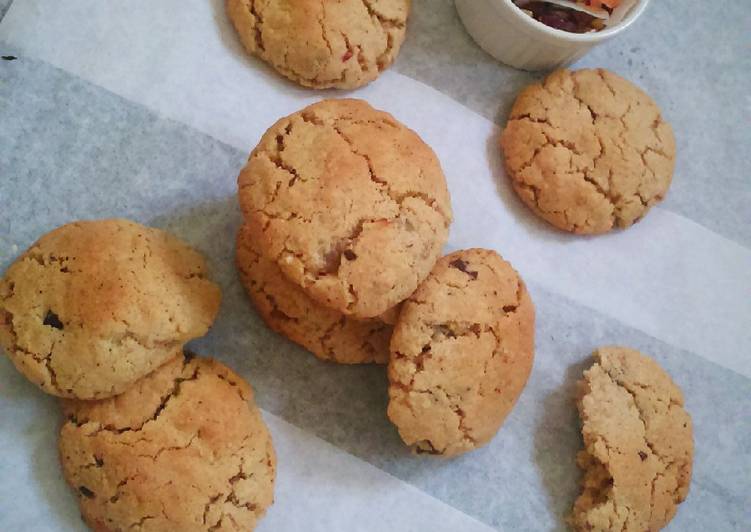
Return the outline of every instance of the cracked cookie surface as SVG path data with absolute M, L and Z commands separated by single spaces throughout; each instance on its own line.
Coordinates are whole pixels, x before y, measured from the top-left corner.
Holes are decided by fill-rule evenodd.
M 406 298 L 428 274 L 446 242 L 451 216 L 450 200 L 444 175 L 435 154 L 419 137 L 388 114 L 374 109 L 361 100 L 324 100 L 280 120 L 266 132 L 238 178 L 240 204 L 254 240 L 262 254 L 277 263 L 286 277 L 303 288 L 312 299 L 341 313 L 359 318 L 371 318 L 382 314 Z
M 578 407 L 581 419 L 585 449 L 579 453 L 578 462 L 584 473 L 582 493 L 575 503 L 570 523 L 578 530 L 641 532 L 660 530 L 674 517 L 676 506 L 687 497 L 692 471 L 693 443 L 691 418 L 685 409 L 682 393 L 665 372 L 654 360 L 634 350 L 621 347 L 602 347 L 594 353 L 595 362 L 580 381 Z
M 347 364 L 375 363 L 387 364 L 389 355 L 389 346 L 396 310 L 382 317 L 363 320 L 356 320 L 319 304 L 313 300 L 299 287 L 284 277 L 276 263 L 265 258 L 256 250 L 248 225 L 243 225 L 238 233 L 236 261 L 241 280 L 258 313 L 269 327 L 310 351 L 321 360 Z
M 220 288 L 208 279 L 206 263 L 200 254 L 166 232 L 124 220 L 76 221 L 60 227 L 43 236 L 10 266 L 0 284 L 0 342 L 19 371 L 49 394 L 82 399 L 104 398 L 117 394 L 179 352 L 187 341 L 205 334 L 215 318 L 220 302 Z
M 671 126 L 663 120 L 660 110 L 650 97 L 630 82 L 605 69 L 573 71 L 559 70 L 540 83 L 527 87 L 518 96 L 501 139 L 506 168 L 518 195 L 537 215 L 559 229 L 582 234 L 595 234 L 609 231 L 615 227 L 626 228 L 640 219 L 666 195 L 672 179 L 675 157 L 675 140 Z
M 112 532 L 130 530 L 153 531 L 236 531 L 253 529 L 273 501 L 276 459 L 270 435 L 254 402 L 251 388 L 243 379 L 221 364 L 211 359 L 185 357 L 180 354 L 115 398 L 96 401 L 63 400 L 63 410 L 67 420 L 61 428 L 59 447 L 64 477 L 76 493 L 83 518 L 93 530 Z
M 403 305 L 390 344 L 388 416 L 397 427 L 404 442 L 420 453 L 453 456 L 486 444 L 497 432 L 525 386 L 532 367 L 534 352 L 534 307 L 523 282 L 515 270 L 493 250 L 471 249 L 453 253 L 440 259 L 429 276 Z
M 335 2 L 320 0 L 226 0 L 227 12 L 246 50 L 264 60 L 284 76 L 303 86 L 319 89 L 331 88 L 352 89 L 366 84 L 373 80 L 394 61 L 404 40 L 410 5 L 410 0 L 339 0 Z

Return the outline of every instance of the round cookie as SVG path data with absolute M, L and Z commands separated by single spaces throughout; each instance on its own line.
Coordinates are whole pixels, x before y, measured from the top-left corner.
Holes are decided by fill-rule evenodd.
M 308 297 L 302 289 L 285 278 L 276 264 L 262 256 L 255 248 L 248 225 L 243 225 L 238 233 L 236 261 L 241 280 L 259 315 L 270 328 L 302 346 L 322 360 L 346 364 L 376 363 L 387 364 L 389 356 L 389 344 L 396 310 L 382 317 L 363 320 L 356 320 L 319 304 Z
M 371 318 L 382 314 L 409 296 L 430 271 L 445 244 L 451 219 L 451 207 L 445 178 L 435 154 L 419 137 L 388 114 L 376 110 L 361 100 L 324 100 L 280 120 L 266 132 L 238 178 L 240 204 L 260 252 L 277 263 L 286 277 L 303 288 L 311 298 L 341 313 L 358 318 Z
M 453 456 L 486 444 L 495 434 L 514 405 L 526 383 L 532 367 L 534 347 L 534 308 L 525 286 L 515 270 L 493 250 L 471 249 L 453 253 L 440 259 L 430 275 L 403 305 L 390 345 L 391 355 L 388 372 L 390 382 L 388 416 L 398 429 L 402 439 L 419 453 Z
M 674 517 L 677 507 L 687 496 L 692 472 L 693 444 L 691 418 L 685 409 L 681 391 L 654 360 L 634 350 L 621 347 L 602 347 L 594 353 L 595 362 L 580 381 L 578 407 L 581 419 L 585 449 L 579 453 L 578 462 L 584 473 L 582 494 L 577 498 L 570 521 L 576 530 L 615 530 L 629 532 L 661 529 Z
M 525 88 L 517 98 L 501 140 L 507 170 L 517 194 L 537 215 L 560 229 L 581 234 L 605 233 L 615 227 L 626 228 L 642 218 L 651 207 L 662 200 L 669 188 L 674 170 L 675 144 L 672 128 L 663 120 L 659 108 L 649 96 L 630 82 L 606 70 L 556 71 L 542 82 Z
M 248 52 L 261 58 L 289 79 L 301 85 L 317 89 L 333 88 L 352 89 L 366 84 L 375 79 L 394 61 L 404 40 L 411 0 L 339 0 L 335 2 L 323 2 L 319 0 L 226 0 L 228 15 Z
M 220 288 L 206 278 L 207 268 L 202 256 L 174 237 L 162 231 L 124 220 L 107 220 L 74 222 L 60 227 L 43 236 L 10 266 L 0 284 L 0 342 L 18 370 L 48 393 L 59 396 L 82 399 L 106 398 L 117 394 L 182 350 L 183 343 L 206 334 L 219 309 Z
M 95 401 L 63 400 L 63 409 L 67 419 L 61 428 L 59 446 L 64 477 L 76 493 L 84 521 L 94 530 L 118 532 L 127 530 L 162 531 L 251 530 L 272 503 L 276 461 L 270 435 L 253 400 L 251 387 L 225 366 L 211 359 L 184 357 L 180 355 L 142 379 L 121 395 L 110 399 Z

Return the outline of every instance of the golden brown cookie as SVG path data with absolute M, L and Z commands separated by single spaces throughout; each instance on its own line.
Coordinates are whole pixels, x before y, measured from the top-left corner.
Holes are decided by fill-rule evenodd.
M 220 301 L 220 288 L 206 278 L 207 268 L 202 256 L 174 237 L 162 231 L 124 220 L 74 221 L 43 236 L 10 266 L 0 284 L 0 342 L 18 370 L 48 393 L 64 397 L 84 399 L 104 398 L 117 394 L 179 352 L 187 341 L 205 334 L 216 316 Z
M 388 416 L 397 427 L 404 442 L 420 453 L 453 456 L 486 444 L 496 433 L 515 403 L 526 383 L 532 367 L 534 347 L 534 308 L 525 286 L 515 270 L 492 250 L 470 249 L 453 253 L 439 260 L 430 275 L 403 305 L 391 342 L 391 356 L 388 372 L 390 382 Z
M 270 328 L 302 346 L 323 360 L 346 364 L 375 363 L 384 364 L 388 362 L 390 340 L 395 311 L 383 317 L 364 320 L 356 320 L 321 305 L 309 298 L 302 289 L 284 277 L 276 263 L 265 258 L 256 250 L 248 225 L 243 225 L 238 233 L 236 261 L 242 283 L 263 320 Z
M 394 61 L 404 40 L 411 0 L 338 0 L 334 2 L 315 0 L 226 0 L 227 12 L 246 50 L 267 62 L 283 75 L 301 85 L 317 89 L 333 88 L 350 89 L 364 85 L 373 80 Z
M 634 350 L 621 347 L 603 347 L 594 352 L 595 364 L 584 373 L 584 378 L 579 384 L 579 410 L 585 447 L 578 455 L 579 466 L 584 470 L 583 491 L 574 506 L 571 523 L 576 530 L 641 532 L 660 530 L 674 517 L 677 507 L 687 496 L 692 472 L 693 444 L 691 418 L 685 409 L 681 391 L 654 360 Z
M 604 233 L 615 227 L 628 227 L 643 217 L 651 207 L 663 199 L 671 183 L 675 157 L 675 142 L 671 126 L 663 120 L 659 108 L 649 96 L 630 82 L 606 70 L 556 71 L 542 82 L 528 87 L 518 96 L 501 139 L 507 171 L 520 198 L 539 216 L 558 228 L 580 234 Z
M 376 110 L 361 100 L 324 100 L 280 120 L 266 132 L 238 178 L 240 204 L 260 252 L 278 264 L 285 276 L 304 289 L 311 298 L 341 313 L 360 318 L 371 318 L 382 314 L 409 296 L 430 271 L 446 242 L 451 215 L 450 201 L 445 178 L 435 154 L 415 133 L 396 121 L 391 115 Z
M 64 400 L 62 406 L 67 419 L 61 429 L 59 447 L 64 476 L 77 495 L 83 519 L 94 530 L 111 532 L 131 530 L 164 531 L 252 530 L 272 503 L 276 461 L 270 435 L 254 402 L 251 388 L 245 381 L 222 364 L 210 359 L 184 357 L 180 355 L 139 381 L 124 393 L 114 398 L 96 401 Z

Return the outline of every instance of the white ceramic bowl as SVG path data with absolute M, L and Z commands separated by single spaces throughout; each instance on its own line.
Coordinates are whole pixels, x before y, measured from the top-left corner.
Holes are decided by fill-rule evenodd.
M 644 12 L 650 0 L 639 0 L 619 24 L 598 32 L 582 34 L 568 32 L 549 27 L 524 13 L 510 0 L 455 0 L 456 7 L 463 24 L 480 47 L 500 61 L 513 67 L 525 70 L 540 70 L 557 68 L 572 63 L 581 57 L 592 47 L 612 38 L 627 28 Z

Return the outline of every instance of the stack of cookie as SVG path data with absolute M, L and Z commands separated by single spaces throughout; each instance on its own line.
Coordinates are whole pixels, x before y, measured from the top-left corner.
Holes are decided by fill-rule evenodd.
M 210 359 L 192 357 L 182 352 L 185 343 L 206 333 L 218 313 L 220 288 L 208 279 L 204 257 L 168 233 L 124 220 L 102 220 L 70 223 L 43 236 L 12 264 L 0 282 L 0 342 L 18 370 L 47 393 L 61 397 L 66 420 L 60 432 L 60 457 L 65 478 L 77 494 L 83 518 L 94 530 L 123 530 L 144 527 L 157 530 L 218 529 L 229 522 L 251 529 L 272 502 L 276 460 L 269 433 L 253 401 L 251 387 L 225 366 Z
M 324 100 L 280 120 L 266 132 L 238 178 L 239 198 L 245 221 L 237 238 L 237 264 L 244 285 L 265 323 L 322 359 L 342 363 L 389 363 L 390 391 L 389 415 L 405 441 L 419 452 L 451 456 L 486 443 L 496 432 L 527 381 L 533 358 L 534 314 L 532 303 L 518 274 L 493 251 L 468 249 L 438 260 L 446 242 L 452 214 L 446 181 L 435 153 L 415 133 L 388 115 L 359 100 Z

